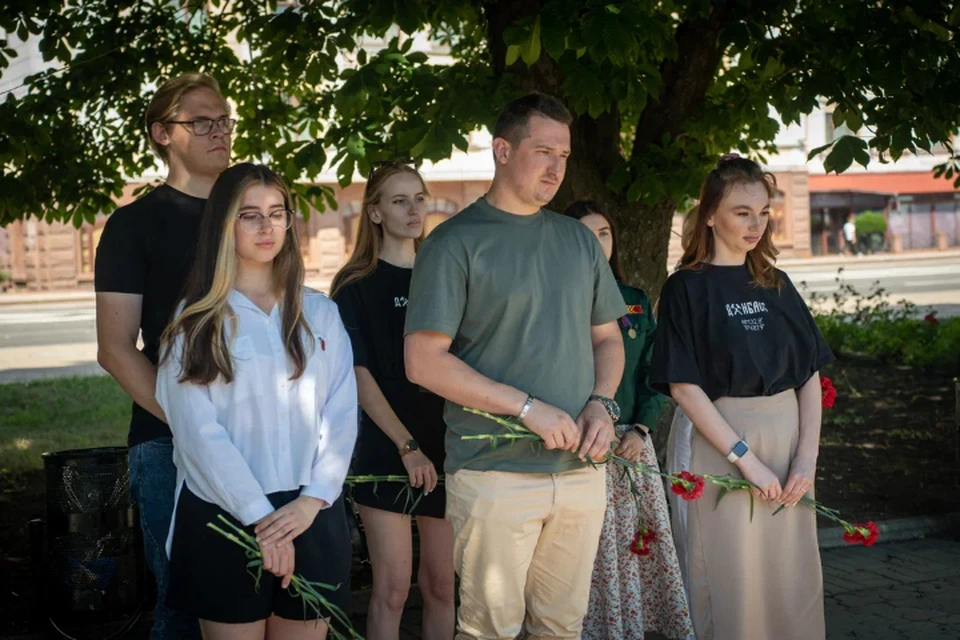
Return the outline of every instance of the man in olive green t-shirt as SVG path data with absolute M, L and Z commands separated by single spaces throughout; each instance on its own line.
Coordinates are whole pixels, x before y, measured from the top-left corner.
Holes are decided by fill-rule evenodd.
M 406 318 L 405 360 L 408 379 L 445 398 L 447 516 L 455 531 L 455 566 L 462 581 L 457 640 L 516 637 L 524 626 L 530 637 L 578 638 L 588 603 L 590 581 L 606 503 L 604 471 L 588 467 L 585 459 L 602 460 L 613 442 L 617 407 L 613 401 L 624 367 L 624 349 L 617 321 L 625 305 L 598 241 L 583 224 L 543 209 L 560 187 L 570 151 L 569 112 L 554 98 L 536 94 L 514 101 L 502 111 L 494 131 L 495 176 L 488 194 L 433 231 L 417 255 Z M 463 411 L 463 406 L 516 417 L 545 441 L 541 448 L 522 442 L 492 448 L 487 440 L 463 440 L 463 436 L 503 432 L 495 422 Z

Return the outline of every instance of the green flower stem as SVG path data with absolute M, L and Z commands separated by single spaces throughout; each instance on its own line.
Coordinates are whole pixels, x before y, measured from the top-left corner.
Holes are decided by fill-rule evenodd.
M 505 434 L 481 434 L 461 436 L 461 440 L 538 440 L 542 439 L 534 433 L 507 433 Z
M 464 406 L 463 411 L 486 418 L 508 429 L 508 433 L 461 436 L 461 440 L 488 440 L 494 448 L 500 440 L 512 441 L 519 440 L 543 441 L 540 437 L 515 420 Z M 613 463 L 638 472 L 667 478 L 672 484 L 680 484 L 688 491 L 694 489 L 694 483 L 672 474 L 665 473 L 654 467 L 631 461 L 615 455 L 612 445 L 610 452 L 604 460 L 598 463 L 588 459 L 588 464 L 594 467 L 604 463 Z M 722 489 L 716 504 L 729 492 L 759 488 L 748 480 L 727 474 L 719 475 L 703 474 L 702 478 L 707 482 L 718 486 Z M 840 525 L 849 533 L 860 531 L 867 536 L 869 532 L 840 518 L 838 510 L 832 509 L 804 495 L 798 503 L 813 510 L 818 514 Z M 772 515 L 777 514 L 787 506 L 782 504 Z M 753 511 L 753 496 L 751 492 L 751 520 Z
M 356 475 L 352 476 L 347 476 L 345 480 L 346 485 L 354 486 L 360 484 L 364 484 L 384 482 L 396 482 L 409 484 L 409 476 L 403 475 Z M 438 485 L 444 483 L 444 475 L 438 475 Z
M 318 624 L 324 613 L 324 609 L 341 625 L 346 629 L 349 635 L 345 635 L 328 622 L 329 633 L 334 640 L 364 640 L 362 636 L 356 632 L 345 612 L 337 606 L 330 602 L 320 593 L 319 589 L 330 591 L 336 590 L 338 586 L 308 580 L 299 574 L 291 576 L 290 584 L 288 588 L 292 595 L 301 599 L 304 607 L 304 617 L 306 618 L 308 605 L 316 615 Z M 247 566 L 256 568 L 259 572 L 262 568 L 262 554 L 255 538 L 231 522 L 222 515 L 218 515 L 218 520 L 237 533 L 231 533 L 208 521 L 207 526 L 244 549 L 249 557 L 256 558 Z M 258 581 L 257 574 L 253 577 Z

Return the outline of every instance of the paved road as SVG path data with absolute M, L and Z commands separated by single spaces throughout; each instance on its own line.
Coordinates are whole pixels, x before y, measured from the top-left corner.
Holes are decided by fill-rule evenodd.
M 86 374 L 100 371 L 96 365 L 94 302 L 88 300 L 59 303 L 41 303 L 26 305 L 0 305 L 0 383 L 39 377 Z M 960 256 L 946 258 L 890 261 L 886 263 L 862 262 L 852 258 L 845 262 L 843 279 L 865 293 L 876 280 L 890 292 L 895 301 L 905 296 L 922 307 L 933 304 L 941 317 L 960 315 Z M 784 268 L 796 284 L 806 283 L 808 292 L 830 293 L 836 290 L 837 267 L 833 266 L 798 264 Z

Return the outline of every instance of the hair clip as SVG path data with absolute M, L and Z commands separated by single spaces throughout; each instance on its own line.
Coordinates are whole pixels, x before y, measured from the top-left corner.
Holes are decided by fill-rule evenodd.
M 728 161 L 738 159 L 741 157 L 738 153 L 728 153 L 722 155 L 721 158 L 722 161 Z

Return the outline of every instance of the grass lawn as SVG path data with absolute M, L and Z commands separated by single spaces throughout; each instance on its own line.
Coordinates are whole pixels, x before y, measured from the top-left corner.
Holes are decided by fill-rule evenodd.
M 11 476 L 42 468 L 41 454 L 50 451 L 125 444 L 129 423 L 131 402 L 125 393 L 110 376 L 93 376 L 88 377 L 18 383 L 0 385 L 0 476 Z

